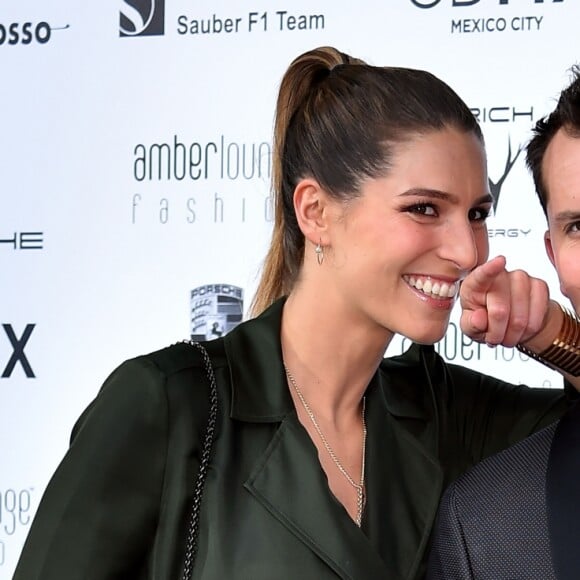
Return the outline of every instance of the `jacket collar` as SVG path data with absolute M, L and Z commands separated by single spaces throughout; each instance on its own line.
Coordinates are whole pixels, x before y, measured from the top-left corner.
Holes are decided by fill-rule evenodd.
M 280 299 L 259 316 L 237 327 L 225 337 L 225 348 L 231 375 L 232 397 L 230 417 L 239 420 L 253 422 L 278 422 L 295 409 L 288 389 L 282 356 L 280 337 L 282 312 L 285 299 Z
M 413 343 L 407 351 L 399 356 L 386 358 L 381 364 L 380 369 L 382 388 L 385 398 L 385 404 L 389 412 L 396 417 L 415 419 L 428 419 L 432 413 L 433 403 L 433 379 L 437 365 L 437 357 L 433 346 L 426 346 Z
M 232 391 L 231 418 L 252 422 L 278 422 L 295 409 L 287 386 L 286 375 L 283 365 L 280 339 L 282 314 L 285 298 L 277 301 L 259 316 L 240 325 L 225 337 L 225 345 L 231 376 Z M 428 418 L 431 403 L 431 390 L 426 388 L 423 372 L 417 377 L 417 368 L 429 374 L 436 358 L 433 347 L 414 345 L 401 356 L 385 359 L 380 368 L 381 380 L 388 411 L 396 417 L 422 419 Z

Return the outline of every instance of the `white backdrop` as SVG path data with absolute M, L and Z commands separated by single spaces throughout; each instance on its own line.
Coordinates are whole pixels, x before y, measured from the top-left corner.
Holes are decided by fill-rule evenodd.
M 0 143 L 0 580 L 10 578 L 32 517 L 46 483 L 65 450 L 73 422 L 111 370 L 123 360 L 190 336 L 190 291 L 201 286 L 219 284 L 218 293 L 243 294 L 245 310 L 250 303 L 271 228 L 269 197 L 269 148 L 277 83 L 290 61 L 305 50 L 327 43 L 375 64 L 426 68 L 449 82 L 479 115 L 488 145 L 490 178 L 501 185 L 496 215 L 489 221 L 492 253 L 505 253 L 511 268 L 522 267 L 548 280 L 555 296 L 559 296 L 557 283 L 543 249 L 544 220 L 518 148 L 527 141 L 532 123 L 554 106 L 554 99 L 568 79 L 566 70 L 575 62 L 580 4 L 573 0 L 361 0 L 356 3 L 319 0 L 233 2 L 226 0 L 110 0 L 90 3 L 67 0 L 4 0 L 0 9 L 1 132 Z M 560 383 L 552 373 L 508 349 L 479 347 L 462 337 L 455 323 L 438 348 L 445 357 L 514 381 L 536 385 Z M 399 353 L 405 344 L 395 340 L 388 353 Z

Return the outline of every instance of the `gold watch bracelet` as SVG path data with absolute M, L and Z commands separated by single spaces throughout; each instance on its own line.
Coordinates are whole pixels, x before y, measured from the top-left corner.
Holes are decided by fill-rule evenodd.
M 564 314 L 562 324 L 558 333 L 551 345 L 538 354 L 522 344 L 517 344 L 517 349 L 531 358 L 540 362 L 554 369 L 563 371 L 575 377 L 580 376 L 580 321 L 576 315 L 562 305 L 559 306 Z

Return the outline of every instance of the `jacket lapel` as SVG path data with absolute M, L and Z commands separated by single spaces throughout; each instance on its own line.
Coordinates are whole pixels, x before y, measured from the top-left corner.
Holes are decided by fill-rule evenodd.
M 364 525 L 371 541 L 385 563 L 401 578 L 416 578 L 421 568 L 433 522 L 436 516 L 443 483 L 443 474 L 433 450 L 436 438 L 425 430 L 431 431 L 433 424 L 425 421 L 426 409 L 419 403 L 421 396 L 416 403 L 403 402 L 402 396 L 415 386 L 428 395 L 429 385 L 425 375 L 415 378 L 415 383 L 409 383 L 407 377 L 398 373 L 377 374 L 376 385 L 371 385 L 368 393 L 369 401 L 367 422 L 369 433 L 367 464 L 367 509 Z M 422 440 L 431 441 L 431 449 Z
M 576 545 L 580 523 L 580 507 L 578 485 L 580 478 L 580 403 L 576 403 L 559 422 L 556 428 L 549 455 L 546 477 L 546 495 L 548 527 L 554 567 L 558 578 L 562 580 L 574 580 L 578 578 L 580 567 L 580 553 Z
M 286 417 L 245 486 L 263 506 L 293 534 L 314 552 L 341 578 L 351 580 L 367 580 L 371 578 L 386 578 L 398 580 L 398 576 L 392 568 L 386 566 L 363 532 L 358 528 L 329 490 L 326 477 L 319 463 L 316 448 L 294 413 Z

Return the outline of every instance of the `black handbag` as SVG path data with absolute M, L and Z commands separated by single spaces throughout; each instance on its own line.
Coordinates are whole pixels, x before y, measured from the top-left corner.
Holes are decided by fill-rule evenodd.
M 206 350 L 199 342 L 191 341 L 184 341 L 199 350 L 203 357 L 205 370 L 209 383 L 209 409 L 207 425 L 201 447 L 200 463 L 195 482 L 192 505 L 187 534 L 182 580 L 190 580 L 198 548 L 199 522 L 202 497 L 210 460 L 217 420 L 218 403 L 217 386 L 210 358 Z

